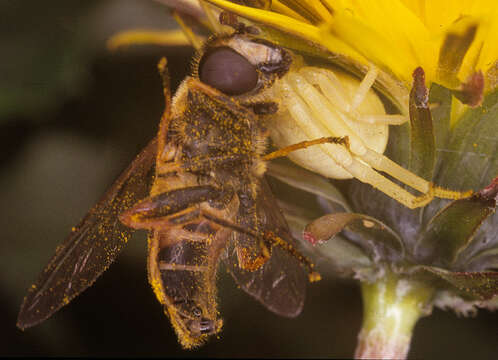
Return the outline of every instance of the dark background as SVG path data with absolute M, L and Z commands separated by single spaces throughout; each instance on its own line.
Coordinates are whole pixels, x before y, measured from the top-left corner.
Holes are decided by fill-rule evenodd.
M 0 214 L 1 237 L 0 246 L 0 356 L 25 355 L 68 356 L 295 357 L 352 357 L 361 321 L 361 298 L 357 284 L 327 277 L 319 283 L 309 285 L 306 304 L 302 316 L 292 320 L 279 317 L 269 312 L 239 289 L 222 268 L 218 274 L 220 310 L 225 322 L 222 334 L 200 349 L 192 351 L 182 350 L 146 279 L 146 251 L 145 234 L 137 233 L 113 266 L 89 289 L 45 323 L 23 332 L 15 327 L 17 312 L 27 289 L 49 260 L 58 244 L 155 133 L 163 105 L 161 85 L 155 66 L 161 56 L 167 56 L 174 89 L 187 73 L 192 51 L 187 47 L 167 48 L 137 46 L 112 53 L 105 49 L 105 39 L 119 30 L 134 28 L 170 28 L 174 26 L 165 8 L 153 1 L 134 0 L 78 1 L 2 1 L 0 6 L 0 196 L 2 203 Z M 452 313 L 435 310 L 432 316 L 422 319 L 416 326 L 410 358 L 497 358 L 498 314 L 482 311 L 473 319 L 458 318 Z

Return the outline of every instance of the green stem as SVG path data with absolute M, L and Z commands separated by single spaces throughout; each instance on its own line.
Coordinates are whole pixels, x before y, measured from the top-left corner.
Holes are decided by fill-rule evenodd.
M 385 277 L 372 284 L 362 283 L 362 292 L 364 304 L 364 316 L 362 329 L 358 337 L 358 343 L 354 357 L 358 359 L 369 358 L 386 358 L 405 359 L 408 353 L 413 329 L 418 319 L 430 312 L 429 302 L 433 294 L 433 289 L 419 282 L 404 278 L 400 278 L 389 272 Z

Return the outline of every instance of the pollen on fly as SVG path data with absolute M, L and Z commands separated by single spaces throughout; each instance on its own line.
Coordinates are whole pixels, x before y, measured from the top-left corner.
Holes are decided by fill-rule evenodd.
M 298 316 L 303 307 L 307 278 L 317 280 L 320 276 L 313 272 L 313 265 L 297 251 L 288 227 L 264 178 L 268 160 L 311 145 L 333 142 L 347 144 L 347 138 L 325 138 L 303 142 L 267 155 L 268 132 L 265 128 L 265 118 L 278 110 L 278 105 L 263 96 L 276 80 L 287 73 L 292 61 L 288 51 L 274 44 L 255 37 L 253 29 L 238 26 L 234 34 L 212 37 L 206 42 L 194 60 L 192 74 L 183 81 L 172 100 L 165 58 L 158 64 L 164 82 L 165 106 L 158 134 L 127 168 L 103 197 L 73 230 L 28 292 L 21 309 L 17 325 L 24 329 L 42 322 L 91 285 L 114 260 L 134 229 L 145 229 L 149 231 L 148 275 L 151 284 L 184 347 L 191 348 L 200 345 L 222 329 L 222 320 L 218 317 L 216 279 L 219 262 L 223 261 L 239 286 L 273 312 L 288 317 Z M 150 188 L 144 179 L 150 178 L 153 171 L 155 175 Z

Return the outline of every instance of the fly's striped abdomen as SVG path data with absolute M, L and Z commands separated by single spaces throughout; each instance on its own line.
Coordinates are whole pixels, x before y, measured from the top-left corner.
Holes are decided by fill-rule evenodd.
M 180 239 L 168 239 L 162 238 L 159 244 L 160 248 L 158 255 L 158 264 L 162 279 L 165 286 L 165 294 L 176 304 L 190 300 L 195 297 L 196 290 L 204 286 L 205 274 L 208 269 L 208 248 L 209 238 L 212 234 L 193 233 L 187 232 Z M 165 232 L 165 236 L 171 236 L 170 232 Z
M 189 347 L 200 345 L 211 335 L 221 330 L 222 322 L 218 317 L 216 294 L 215 274 L 218 263 L 219 249 L 224 248 L 226 239 L 226 230 L 205 220 L 198 220 L 161 231 L 155 231 L 150 243 L 151 249 L 150 255 L 156 254 L 154 258 L 149 258 L 149 267 L 152 283 L 160 281 L 160 290 L 158 295 L 162 298 L 165 309 L 183 345 Z

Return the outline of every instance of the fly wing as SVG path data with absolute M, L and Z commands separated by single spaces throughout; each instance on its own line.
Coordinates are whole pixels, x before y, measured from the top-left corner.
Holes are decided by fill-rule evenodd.
M 275 246 L 271 248 L 271 256 L 261 267 L 254 271 L 244 270 L 239 265 L 237 253 L 237 246 L 241 244 L 250 245 L 255 247 L 259 246 L 258 241 L 245 234 L 234 231 L 230 242 L 227 247 L 225 262 L 229 271 L 237 283 L 242 289 L 255 298 L 271 311 L 281 316 L 292 317 L 298 316 L 302 310 L 304 303 L 307 278 L 299 260 L 281 247 Z M 256 202 L 256 229 L 271 231 L 277 234 L 284 240 L 292 245 L 295 241 L 290 234 L 287 224 L 277 205 L 270 188 L 265 179 L 261 179 L 260 189 Z
M 133 231 L 120 223 L 118 216 L 122 211 L 130 207 L 138 200 L 146 197 L 148 192 L 148 183 L 147 178 L 151 178 L 157 147 L 157 139 L 153 139 L 120 176 L 100 200 L 73 230 L 63 243 L 57 247 L 56 252 L 35 283 L 30 287 L 22 305 L 18 318 L 17 326 L 22 329 L 33 326 L 45 320 L 92 284 L 108 267 L 112 263 L 127 241 Z

